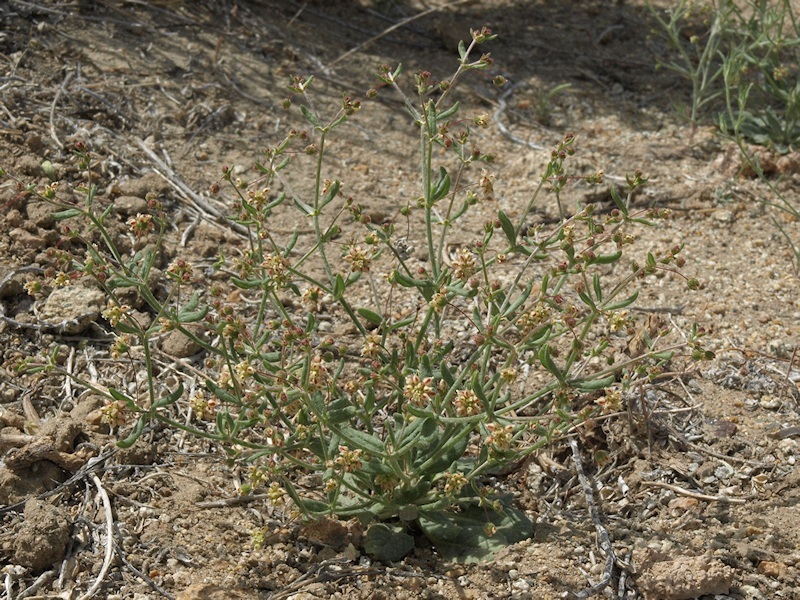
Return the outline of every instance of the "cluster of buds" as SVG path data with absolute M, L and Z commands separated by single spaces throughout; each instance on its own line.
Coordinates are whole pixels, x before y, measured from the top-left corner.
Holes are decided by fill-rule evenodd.
M 476 268 L 476 263 L 472 252 L 467 248 L 461 248 L 458 252 L 456 257 L 452 261 L 453 272 L 456 278 L 462 281 L 466 282 L 471 276 L 475 274 Z
M 346 446 L 340 445 L 338 449 L 339 453 L 337 457 L 332 462 L 332 468 L 337 468 L 343 472 L 350 473 L 360 470 L 363 466 L 362 457 L 363 451 L 360 449 L 351 450 Z
M 217 403 L 215 398 L 206 398 L 204 392 L 198 389 L 192 396 L 190 400 L 190 407 L 198 419 L 205 420 L 209 420 L 213 419 L 216 412 Z
M 441 314 L 446 306 L 448 301 L 446 288 L 442 287 L 439 291 L 434 294 L 431 300 L 431 306 L 437 314 Z
M 301 297 L 301 302 L 309 309 L 316 311 L 320 309 L 320 304 L 323 294 L 321 288 L 314 286 L 304 291 Z
M 403 391 L 405 400 L 413 405 L 421 407 L 427 406 L 433 398 L 435 394 L 435 389 L 433 385 L 433 379 L 430 377 L 421 378 L 415 373 L 408 376 L 406 379 Z
M 516 381 L 518 374 L 518 370 L 514 367 L 507 367 L 502 369 L 500 373 L 501 378 L 505 383 L 510 384 Z
M 484 200 L 494 200 L 494 174 L 489 173 L 483 169 L 479 182 L 479 186 L 483 194 Z
M 531 309 L 522 314 L 518 322 L 518 326 L 522 334 L 526 335 L 531 332 L 550 319 L 552 313 L 550 307 L 540 301 Z
M 234 372 L 236 376 L 239 381 L 243 381 L 247 379 L 252 376 L 255 372 L 255 370 L 248 360 L 244 360 L 237 363 L 234 367 Z
M 64 287 L 68 286 L 71 280 L 69 275 L 63 271 L 58 271 L 52 279 L 52 285 L 55 287 Z
M 633 321 L 626 309 L 621 311 L 614 311 L 606 315 L 610 330 L 616 332 L 626 330 L 629 328 Z
M 268 203 L 268 199 L 270 192 L 270 188 L 265 188 L 261 190 L 250 190 L 248 193 L 248 201 L 258 212 L 264 209 Z
M 599 397 L 595 400 L 595 404 L 601 408 L 603 414 L 607 414 L 617 412 L 621 409 L 622 403 L 622 395 L 620 390 L 606 390 L 605 395 Z
M 315 391 L 323 389 L 328 384 L 328 368 L 324 365 L 322 355 L 318 354 L 315 354 L 310 363 L 308 373 L 308 391 Z
M 277 482 L 271 482 L 267 490 L 267 497 L 270 502 L 274 505 L 284 505 L 286 502 L 287 491 Z
M 457 415 L 462 417 L 478 415 L 482 409 L 482 403 L 473 390 L 458 390 L 455 398 L 453 402 Z
M 37 279 L 31 279 L 26 282 L 23 287 L 28 295 L 33 296 L 37 294 L 42 291 L 43 286 L 41 281 Z
M 373 359 L 377 358 L 382 350 L 382 339 L 380 335 L 376 333 L 371 333 L 364 338 L 364 342 L 361 349 L 361 356 L 365 358 Z
M 400 482 L 399 482 L 398 478 L 392 475 L 382 474 L 376 475 L 374 480 L 377 487 L 384 493 L 391 494 L 398 486 Z
M 283 256 L 276 254 L 267 254 L 264 260 L 262 261 L 261 266 L 266 269 L 267 274 L 273 279 L 277 287 L 285 287 L 290 281 L 289 274 L 287 268 L 289 264 L 288 260 Z
M 102 312 L 102 316 L 107 320 L 112 327 L 116 327 L 121 320 L 126 317 L 131 309 L 131 307 L 127 305 L 118 305 L 115 301 L 111 300 L 107 308 Z
M 54 182 L 47 185 L 43 188 L 39 192 L 41 196 L 49 200 L 55 199 L 58 186 L 58 182 Z
M 167 269 L 167 275 L 176 282 L 187 283 L 191 281 L 193 276 L 193 269 L 191 263 L 183 259 L 178 258 L 171 262 Z
M 460 472 L 448 472 L 444 474 L 445 481 L 444 490 L 447 495 L 455 495 L 459 493 L 468 482 L 467 478 Z
M 496 451 L 503 452 L 508 451 L 511 447 L 511 443 L 513 439 L 513 426 L 511 425 L 502 426 L 496 423 L 488 423 L 487 427 L 489 434 L 486 439 L 486 444 Z
M 344 259 L 350 266 L 352 272 L 369 272 L 371 266 L 372 258 L 371 253 L 363 248 L 359 245 L 350 245 L 347 249 Z
M 116 400 L 107 402 L 100 410 L 101 416 L 101 422 L 105 423 L 112 427 L 124 425 L 127 419 L 125 402 Z
M 133 337 L 128 334 L 124 334 L 117 337 L 110 350 L 110 354 L 113 359 L 119 359 L 123 355 L 128 353 L 133 342 Z
M 153 216 L 149 214 L 138 213 L 136 216 L 127 221 L 127 224 L 134 237 L 139 238 L 146 236 L 153 230 L 155 225 L 153 220 Z
M 358 100 L 353 100 L 351 96 L 347 95 L 343 96 L 342 109 L 345 115 L 350 116 L 356 112 L 361 109 L 361 102 Z

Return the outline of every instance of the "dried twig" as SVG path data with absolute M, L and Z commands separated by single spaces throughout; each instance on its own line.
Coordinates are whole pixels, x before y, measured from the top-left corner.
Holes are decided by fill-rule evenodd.
M 237 223 L 234 223 L 229 220 L 217 209 L 204 200 L 201 196 L 192 190 L 186 183 L 181 180 L 179 176 L 140 139 L 135 139 L 137 144 L 156 165 L 161 170 L 155 170 L 193 204 L 197 210 L 210 217 L 215 221 L 219 223 L 223 223 L 240 234 L 247 236 L 248 232 L 247 228 Z
M 746 504 L 747 500 L 743 498 L 732 498 L 722 495 L 714 496 L 690 491 L 675 485 L 663 482 L 649 481 L 642 481 L 640 485 L 644 486 L 659 487 L 668 489 L 682 495 L 700 500 L 712 502 L 722 502 L 734 504 Z
M 70 71 L 66 75 L 61 85 L 54 96 L 53 101 L 51 105 L 49 119 L 50 133 L 52 138 L 60 149 L 64 149 L 64 145 L 58 137 L 55 127 L 55 110 L 58 103 L 69 82 L 74 75 L 74 73 Z
M 602 522 L 595 500 L 592 486 L 585 473 L 577 442 L 574 437 L 568 440 L 572 452 L 572 456 L 590 514 L 596 530 L 600 547 L 606 555 L 606 564 L 603 577 L 598 583 L 575 594 L 574 598 L 581 599 L 588 598 L 600 592 L 610 583 L 616 562 L 616 556 L 608 532 Z
M 55 572 L 54 570 L 50 570 L 43 573 L 29 586 L 18 594 L 15 598 L 15 600 L 20 600 L 32 596 L 46 583 L 54 576 Z
M 154 590 L 169 600 L 174 600 L 175 597 L 160 586 L 148 576 L 131 564 L 124 555 L 124 554 L 116 543 L 114 544 L 118 552 L 118 556 L 124 565 L 137 577 L 144 581 Z
M 219 508 L 233 506 L 240 506 L 268 498 L 268 494 L 258 494 L 254 495 L 244 495 L 218 500 L 211 501 L 197 502 L 196 506 L 200 508 Z
M 516 135 L 507 128 L 500 118 L 507 108 L 507 99 L 516 87 L 515 85 L 511 85 L 497 98 L 497 108 L 493 114 L 493 120 L 503 136 L 515 143 L 526 146 L 535 150 L 546 150 L 545 147 L 531 142 Z
M 102 500 L 105 512 L 106 522 L 106 550 L 103 564 L 94 583 L 90 588 L 79 600 L 87 600 L 95 594 L 104 580 L 112 561 L 114 548 L 113 529 L 113 516 L 110 499 L 99 478 L 96 474 L 92 474 L 92 479 Z

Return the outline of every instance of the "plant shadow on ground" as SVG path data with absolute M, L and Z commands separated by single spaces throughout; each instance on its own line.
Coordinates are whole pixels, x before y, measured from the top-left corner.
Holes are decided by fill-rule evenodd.
M 181 233 L 193 222 L 180 215 L 188 200 L 160 177 L 144 176 L 154 164 L 136 143 L 136 136 L 158 146 L 173 171 L 198 191 L 219 177 L 219 164 L 250 164 L 259 149 L 293 119 L 278 108 L 289 74 L 312 72 L 386 27 L 387 21 L 353 2 L 294 4 L 262 2 L 124 5 L 108 2 L 85 4 L 76 18 L 67 3 L 10 3 L 3 9 L 3 53 L 10 84 L 1 91 L 5 108 L 2 164 L 47 183 L 46 160 L 61 176 L 81 178 L 77 168 L 60 147 L 89 136 L 103 162 L 97 167 L 104 192 L 124 210 L 135 211 L 149 191 L 161 194 Z M 424 548 L 394 567 L 358 563 L 362 535 L 355 526 L 295 530 L 280 512 L 259 503 L 256 510 L 203 504 L 235 496 L 236 483 L 248 474 L 225 469 L 206 446 L 161 431 L 147 432 L 148 443 L 108 465 L 107 480 L 122 528 L 121 556 L 169 593 L 181 593 L 212 569 L 214 582 L 280 597 L 302 591 L 326 598 L 338 593 L 371 598 L 388 587 L 396 597 L 485 597 L 488 593 L 549 598 L 587 585 L 582 572 L 599 573 L 591 530 L 567 450 L 556 446 L 502 479 L 539 521 L 534 541 L 509 547 L 490 567 L 454 567 L 438 562 L 434 552 Z M 792 394 L 755 354 L 684 382 L 707 406 L 698 410 L 678 381 L 662 395 L 645 398 L 646 409 L 598 428 L 587 443 L 595 451 L 612 450 L 613 461 L 596 470 L 612 535 L 621 550 L 648 548 L 653 557 L 637 556 L 642 589 L 671 581 L 664 569 L 698 568 L 679 559 L 711 552 L 736 571 L 732 577 L 711 558 L 700 566 L 718 572 L 740 598 L 793 593 L 798 535 L 788 511 L 799 492 L 789 470 L 796 450 L 790 426 L 797 413 Z M 714 146 L 686 151 L 687 129 L 674 129 L 659 142 L 629 138 L 630 147 L 666 146 L 666 166 L 646 154 L 626 155 L 623 122 L 653 132 L 675 121 L 663 96 L 652 97 L 676 83 L 627 58 L 646 45 L 651 23 L 643 6 L 609 7 L 606 2 L 546 3 L 456 7 L 453 16 L 424 18 L 397 32 L 399 44 L 386 45 L 383 39 L 339 64 L 333 82 L 320 72 L 321 94 L 339 103 L 344 81 L 349 92 L 372 87 L 376 62 L 398 62 L 444 74 L 453 70 L 455 29 L 487 25 L 504 35 L 491 48 L 498 69 L 515 83 L 536 80 L 514 90 L 503 119 L 548 149 L 573 127 L 596 150 L 585 158 L 585 169 L 627 170 L 632 157 L 657 174 L 649 201 L 669 202 L 670 170 L 697 174 L 713 157 Z M 79 334 L 19 326 L 38 311 L 21 289 L 28 275 L 16 269 L 38 264 L 42 251 L 59 238 L 52 223 L 32 205 L 19 205 L 14 188 L 3 187 L 9 245 L 2 248 L 1 292 L 5 315 L 15 318 L 4 330 L 3 424 L 24 433 L 36 431 L 37 415 L 60 426 L 47 431 L 65 444 L 46 459 L 21 468 L 22 477 L 63 480 L 89 444 L 108 444 L 102 424 L 84 425 L 90 404 L 55 380 L 18 377 L 13 365 L 59 342 L 68 348 L 62 359 L 79 370 L 100 365 L 100 375 L 118 381 L 105 356 L 104 322 Z M 336 148 L 334 159 L 354 191 L 375 200 L 375 217 L 392 212 L 408 173 L 410 133 L 394 134 L 408 123 L 396 100 L 382 93 L 383 108 L 369 123 L 355 121 L 350 141 Z M 704 298 L 716 330 L 778 355 L 786 350 L 766 343 L 773 338 L 797 344 L 797 328 L 772 322 L 774 315 L 791 315 L 796 285 L 783 279 L 779 266 L 766 260 L 774 286 L 764 298 L 768 310 L 724 300 L 724 288 Z M 758 213 L 711 204 L 718 182 L 698 190 L 680 186 L 703 220 L 695 230 L 688 220 L 642 238 L 646 245 L 684 237 L 690 242 L 709 235 L 759 240 L 754 248 L 781 257 L 776 239 L 736 230 Z M 61 544 L 43 532 L 72 522 L 86 540 L 99 524 L 64 492 L 47 500 L 60 514 L 48 521 L 47 507 L 25 508 L 25 530 L 19 510 L 5 514 L 11 531 L 39 538 L 43 548 Z M 219 246 L 235 252 L 241 241 L 215 226 L 200 222 L 196 236 L 187 236 L 187 252 L 208 263 Z M 102 546 L 91 545 L 67 553 L 70 568 L 86 588 L 102 562 Z M 535 92 L 567 82 L 573 87 L 554 98 L 549 124 L 558 134 L 535 127 Z M 126 596 L 156 592 L 127 566 L 104 585 Z M 466 89 L 464 101 L 491 112 L 499 94 L 478 78 Z M 685 304 L 680 291 L 655 283 L 646 300 L 666 308 Z M 723 323 L 725 314 L 763 324 L 761 336 L 754 343 Z M 376 7 L 394 21 L 416 10 L 408 4 L 389 3 Z M 502 151 L 536 163 L 543 153 L 509 143 Z M 705 493 L 713 499 L 691 498 L 651 483 L 667 483 Z M 50 564 L 23 571 L 16 584 L 21 591 Z M 3 480 L 3 493 L 16 492 L 13 502 L 27 497 L 19 481 Z M 264 549 L 253 552 L 250 531 L 269 532 Z M 723 504 L 727 494 L 751 498 L 751 507 Z M 21 558 L 7 536 L 1 549 L 9 561 Z M 522 179 L 529 173 L 508 159 L 508 177 Z M 509 189 L 507 206 L 525 197 L 523 186 Z M 62 414 L 71 408 L 80 426 L 66 425 Z M 738 378 L 741 383 L 729 392 L 716 383 Z M 568 200 L 582 200 L 588 192 L 576 187 Z M 178 234 L 170 243 L 172 256 L 181 253 Z M 372 157 L 351 149 L 380 148 Z M 708 579 L 700 591 L 717 591 Z M 720 260 L 695 248 L 704 260 Z M 42 580 L 56 589 L 53 575 Z M 341 570 L 336 561 L 354 561 Z

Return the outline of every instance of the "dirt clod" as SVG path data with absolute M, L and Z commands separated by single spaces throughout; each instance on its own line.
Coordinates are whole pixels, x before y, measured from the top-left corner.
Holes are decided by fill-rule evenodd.
M 45 502 L 34 499 L 26 501 L 24 512 L 24 521 L 14 541 L 14 557 L 16 563 L 30 568 L 36 571 L 43 570 L 60 561 L 64 558 L 70 531 L 70 524 L 66 513 L 61 509 Z
M 735 574 L 734 570 L 717 560 L 704 556 L 697 557 L 684 557 L 652 563 L 638 578 L 637 582 L 646 600 L 686 600 L 709 594 L 727 594 L 733 582 Z

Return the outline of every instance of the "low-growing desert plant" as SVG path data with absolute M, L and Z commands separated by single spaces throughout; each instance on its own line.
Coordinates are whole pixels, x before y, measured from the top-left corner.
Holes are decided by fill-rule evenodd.
M 662 66 L 677 72 L 692 82 L 689 119 L 697 125 L 705 108 L 711 109 L 723 132 L 742 136 L 751 142 L 772 147 L 782 153 L 796 149 L 800 139 L 800 84 L 798 80 L 798 62 L 800 58 L 800 28 L 790 0 L 747 0 L 740 2 L 729 0 L 681 0 L 665 14 L 655 9 L 651 11 L 660 26 L 662 35 L 674 52 L 674 58 L 663 61 Z M 731 94 L 739 100 L 734 103 L 723 101 Z
M 311 130 L 291 132 L 256 164 L 252 182 L 236 176 L 239 170 L 227 167 L 211 191 L 232 194 L 237 210 L 231 220 L 247 231 L 246 246 L 235 258 L 219 254 L 210 284 L 189 260 L 178 256 L 169 263 L 159 292 L 151 283 L 166 235 L 167 217 L 157 201 L 127 224 L 137 243 L 125 253 L 108 227 L 114 206 L 101 207 L 91 180 L 80 188 L 85 202 L 65 204 L 56 185 L 23 189 L 58 207 L 57 219 L 70 219 L 71 249 L 53 252 L 59 266 L 47 281 L 30 282 L 29 290 L 90 276 L 110 298 L 104 316 L 118 335 L 110 354 L 123 365 L 126 356 L 147 374 L 140 390 L 98 386 L 71 373 L 65 373 L 108 398 L 104 418 L 126 436 L 118 444 L 131 446 L 153 421 L 214 441 L 234 460 L 249 466 L 250 478 L 241 491 L 265 490 L 271 501 L 313 516 L 355 517 L 368 524 L 365 549 L 381 560 L 398 560 L 413 547 L 415 534 L 424 533 L 446 558 L 475 559 L 531 534 L 531 522 L 491 480 L 555 439 L 592 426 L 598 417 L 618 410 L 626 390 L 661 374 L 678 349 L 689 347 L 694 358 L 705 358 L 697 330 L 673 345 L 660 344 L 663 329 L 642 330 L 631 312 L 643 278 L 661 272 L 681 273 L 680 246 L 649 252 L 637 262 L 625 254 L 633 240 L 630 228 L 667 216 L 667 210 L 631 208 L 631 196 L 647 181 L 638 170 L 627 179 L 627 198 L 611 187 L 612 209 L 587 204 L 571 211 L 562 202 L 563 191 L 579 180 L 600 185 L 602 172 L 584 178 L 571 175 L 566 167 L 578 144 L 570 133 L 555 146 L 527 204 L 514 213 L 501 210 L 494 195 L 493 157 L 477 149 L 474 130 L 488 126 L 488 115 L 461 116 L 460 104 L 449 99 L 462 74 L 491 67 L 489 54 L 471 58 L 476 47 L 494 37 L 484 28 L 459 47 L 459 67 L 453 76 L 437 83 L 427 71 L 415 74 L 415 96 L 407 96 L 400 85 L 401 69 L 381 68 L 381 88 L 398 92 L 419 135 L 419 194 L 397 200 L 397 214 L 373 223 L 368 208 L 345 194 L 341 181 L 327 177 L 326 143 L 335 130 L 361 109 L 361 103 L 348 95 L 329 118 L 310 99 L 311 78 L 293 78 L 286 107 L 298 104 Z M 182 382 L 168 388 L 151 350 L 154 338 L 177 329 L 205 353 L 204 382 L 188 394 Z M 294 211 L 311 233 L 282 233 L 272 224 L 279 211 Z M 560 211 L 555 221 L 536 222 L 531 211 L 544 198 L 552 198 Z M 309 159 L 314 165 L 308 193 L 286 173 Z M 130 307 L 132 290 L 155 318 L 143 324 Z M 54 353 L 51 361 L 24 368 L 63 372 Z M 349 325 L 336 336 L 323 324 L 331 317 Z M 91 174 L 89 149 L 78 148 L 78 154 Z M 418 238 L 422 251 L 408 248 Z
M 658 33 L 663 37 L 674 54 L 673 58 L 659 62 L 657 66 L 670 70 L 689 80 L 692 86 L 690 102 L 685 112 L 685 117 L 694 125 L 698 124 L 706 108 L 722 96 L 722 71 L 720 53 L 724 43 L 726 28 L 731 20 L 731 15 L 735 10 L 735 5 L 723 0 L 718 7 L 715 1 L 702 3 L 692 0 L 680 0 L 665 13 L 648 4 L 652 15 L 660 26 Z

